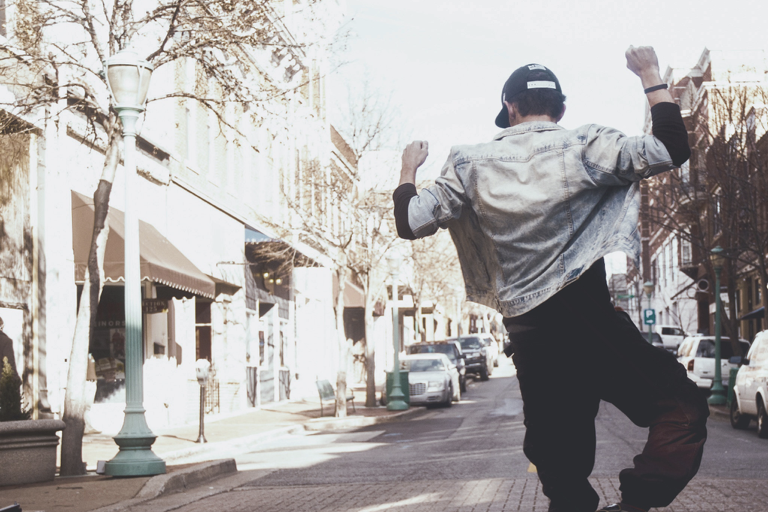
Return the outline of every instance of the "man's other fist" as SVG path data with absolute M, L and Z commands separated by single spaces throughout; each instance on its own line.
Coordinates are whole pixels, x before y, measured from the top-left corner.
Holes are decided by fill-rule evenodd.
M 402 157 L 403 170 L 409 170 L 413 172 L 424 163 L 428 155 L 428 141 L 414 141 L 405 148 Z
M 659 68 L 658 60 L 654 49 L 650 46 L 642 46 L 638 47 L 630 46 L 625 53 L 627 61 L 627 68 L 640 77 L 648 73 L 659 73 Z

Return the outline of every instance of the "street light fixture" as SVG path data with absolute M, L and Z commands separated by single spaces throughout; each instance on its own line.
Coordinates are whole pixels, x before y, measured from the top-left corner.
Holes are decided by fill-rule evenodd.
M 156 438 L 147 425 L 143 403 L 143 356 L 139 230 L 138 220 L 132 203 L 135 199 L 134 183 L 136 172 L 135 154 L 136 138 L 136 124 L 139 114 L 143 111 L 153 67 L 149 62 L 141 60 L 134 51 L 121 50 L 104 62 L 106 81 L 113 100 L 113 107 L 120 118 L 123 128 L 125 183 L 125 206 L 124 210 L 125 232 L 124 240 L 125 254 L 124 269 L 125 319 L 126 338 L 125 345 L 125 371 L 126 403 L 124 423 L 121 430 L 114 438 L 120 449 L 117 455 L 105 465 L 106 474 L 114 476 L 146 476 L 166 473 L 165 462 L 151 451 L 151 446 Z
M 400 342 L 399 336 L 400 332 L 398 303 L 399 299 L 398 288 L 398 277 L 401 258 L 397 254 L 391 253 L 387 256 L 387 261 L 392 280 L 392 300 L 393 330 L 394 366 L 392 376 L 393 380 L 391 393 L 388 397 L 387 410 L 404 410 L 408 409 L 408 405 L 405 401 L 405 396 L 402 391 L 400 377 L 400 364 L 399 360 Z
M 646 281 L 643 285 L 643 289 L 648 299 L 648 309 L 652 309 L 651 303 L 651 299 L 654 287 L 654 283 L 651 281 Z M 648 324 L 648 343 L 652 345 L 652 324 Z
M 714 405 L 724 405 L 726 402 L 726 390 L 722 384 L 721 353 L 721 316 L 720 311 L 721 307 L 720 286 L 720 278 L 722 269 L 724 262 L 723 250 L 719 245 L 710 251 L 710 260 L 714 268 L 716 278 L 715 289 L 715 301 L 716 305 L 715 316 L 715 372 L 713 385 L 711 391 L 711 395 L 708 400 L 709 404 Z

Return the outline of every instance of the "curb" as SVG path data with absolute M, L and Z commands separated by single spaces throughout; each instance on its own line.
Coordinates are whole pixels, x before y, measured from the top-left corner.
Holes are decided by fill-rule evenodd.
M 311 420 L 303 425 L 304 429 L 310 431 L 334 430 L 358 427 L 363 427 L 372 425 L 392 422 L 400 420 L 410 419 L 411 417 L 426 413 L 426 408 L 414 408 L 384 416 L 373 417 L 357 416 L 338 419 L 334 418 L 325 419 L 321 418 Z
M 236 461 L 230 458 L 199 464 L 185 469 L 172 472 L 172 473 L 155 476 L 149 479 L 138 493 L 135 499 L 148 500 L 153 499 L 163 495 L 179 491 L 195 485 L 201 482 L 216 478 L 223 475 L 237 472 Z
M 194 465 L 188 468 L 171 473 L 154 476 L 148 480 L 134 498 L 97 509 L 91 512 L 120 512 L 153 499 L 184 490 L 197 484 L 229 474 L 237 472 L 235 459 L 223 459 Z

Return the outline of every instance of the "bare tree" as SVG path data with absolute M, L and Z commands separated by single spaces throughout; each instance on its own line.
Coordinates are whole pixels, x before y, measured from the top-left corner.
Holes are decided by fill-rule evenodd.
M 735 354 L 742 354 L 738 341 L 737 280 L 745 274 L 756 271 L 763 286 L 768 282 L 768 214 L 764 200 L 768 187 L 766 152 L 768 141 L 765 136 L 768 127 L 765 104 L 768 99 L 768 90 L 763 86 L 744 84 L 727 84 L 699 89 L 687 122 L 692 144 L 692 159 L 680 169 L 659 177 L 649 184 L 651 198 L 650 213 L 652 225 L 657 229 L 673 234 L 692 246 L 691 272 L 702 265 L 713 284 L 713 293 L 718 294 L 721 290 L 714 290 L 714 268 L 709 257 L 712 248 L 718 244 L 725 249 L 725 260 L 721 282 L 727 287 L 728 309 L 723 312 L 723 327 L 731 342 Z
M 238 124 L 224 113 L 229 104 L 256 122 L 271 117 L 273 105 L 280 105 L 287 92 L 303 86 L 307 43 L 320 38 L 314 33 L 303 34 L 306 42 L 299 42 L 285 29 L 283 3 L 271 0 L 166 0 L 148 4 L 125 0 L 116 0 L 95 4 L 87 0 L 62 1 L 54 0 L 14 0 L 15 17 L 9 24 L 9 38 L 0 44 L 0 80 L 15 97 L 0 101 L 0 105 L 12 114 L 1 119 L 3 133 L 8 124 L 19 118 L 55 121 L 66 111 L 76 112 L 85 118 L 89 131 L 84 138 L 107 147 L 104 168 L 94 197 L 95 219 L 83 298 L 78 314 L 71 354 L 64 417 L 67 427 L 63 434 L 61 475 L 84 474 L 81 451 L 85 407 L 84 386 L 89 341 L 102 286 L 103 253 L 108 231 L 105 223 L 113 179 L 119 158 L 120 124 L 115 112 L 109 108 L 105 78 L 102 72 L 102 62 L 117 51 L 134 47 L 157 69 L 182 61 L 195 64 L 197 84 L 190 90 L 175 89 L 150 101 L 185 100 L 197 102 L 215 115 L 221 126 L 241 135 Z M 306 21 L 317 21 L 314 0 L 305 0 L 300 4 Z M 259 67 L 258 61 L 264 54 L 277 70 L 266 76 Z
M 412 285 L 417 318 L 417 325 L 422 328 L 421 310 L 423 302 L 428 299 L 436 303 L 451 305 L 457 298 L 457 290 L 462 290 L 463 282 L 459 262 L 455 247 L 448 232 L 444 229 L 432 236 L 411 241 L 411 259 L 413 266 L 413 272 Z M 462 322 L 461 317 L 456 320 Z

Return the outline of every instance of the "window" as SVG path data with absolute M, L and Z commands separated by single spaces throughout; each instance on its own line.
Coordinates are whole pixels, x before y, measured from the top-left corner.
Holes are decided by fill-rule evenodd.
M 689 184 L 690 180 L 690 171 L 689 162 L 687 161 L 680 167 L 680 171 L 681 181 L 684 186 Z
M 715 357 L 715 343 L 713 339 L 702 339 L 699 344 L 696 357 L 713 358 Z M 727 337 L 721 337 L 721 360 L 727 360 L 729 359 L 734 355 L 730 341 Z M 741 348 L 743 353 L 747 353 L 749 349 L 749 345 L 745 342 L 741 342 Z
M 681 240 L 681 262 L 683 266 L 688 267 L 692 266 L 692 250 L 690 241 L 686 240 Z
M 675 285 L 678 283 L 678 273 L 679 275 L 678 266 L 678 241 L 676 237 L 674 237 L 671 244 L 670 259 L 670 264 L 672 271 L 672 279 Z
M 0 0 L 0 35 L 7 36 L 6 25 L 6 4 L 5 0 Z
M 195 151 L 196 146 L 195 135 L 195 121 L 193 112 L 188 105 L 185 109 L 186 137 L 185 146 L 185 157 L 188 162 L 193 162 L 196 156 Z
M 723 201 L 722 196 L 718 194 L 714 197 L 713 214 L 713 233 L 717 234 L 722 231 L 722 213 Z

